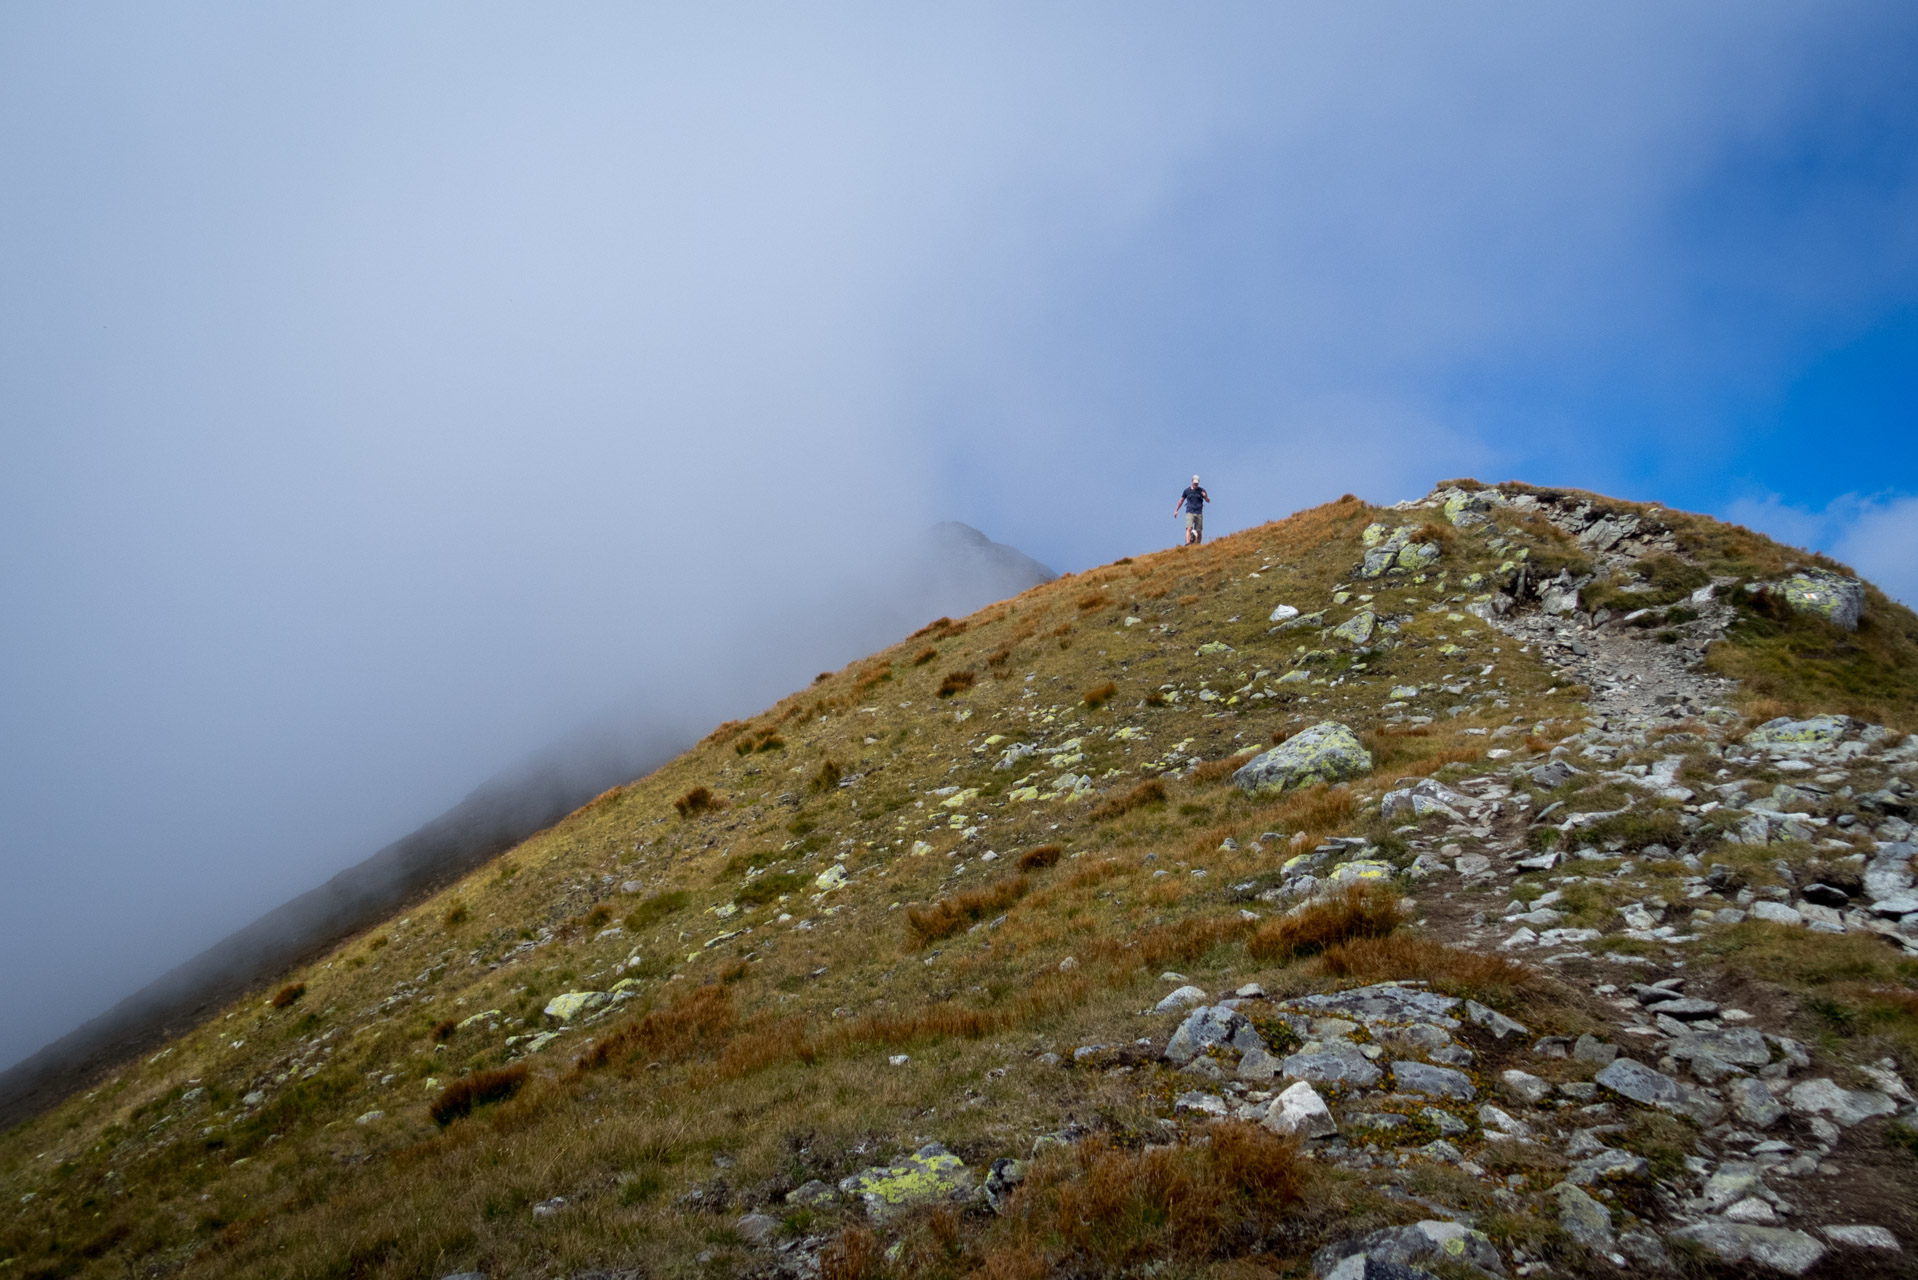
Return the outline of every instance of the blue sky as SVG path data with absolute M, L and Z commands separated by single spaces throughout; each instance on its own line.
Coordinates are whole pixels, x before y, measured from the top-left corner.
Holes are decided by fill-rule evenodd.
M 698 724 L 750 709 L 870 641 L 835 622 L 903 538 L 941 518 L 961 518 L 1066 570 L 1172 542 L 1172 497 L 1195 470 L 1215 495 L 1214 530 L 1254 524 L 1348 492 L 1389 503 L 1457 475 L 1577 486 L 1727 515 L 1846 559 L 1907 601 L 1917 600 L 1918 10 L 1905 3 L 1610 5 L 977 4 L 950 11 L 892 6 L 382 4 L 8 4 L 0 15 L 0 871 L 0 970 L 45 977 L 0 992 L 0 1060 L 25 1051 L 150 974 L 451 804 L 480 778 L 606 710 Z

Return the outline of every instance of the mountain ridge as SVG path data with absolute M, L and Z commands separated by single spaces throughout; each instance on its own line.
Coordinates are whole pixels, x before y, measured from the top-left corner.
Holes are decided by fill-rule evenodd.
M 0 1140 L 0 1184 L 18 1206 L 0 1247 L 27 1274 L 108 1274 L 132 1265 L 204 1275 L 713 1275 L 1365 1274 L 1408 1263 L 1589 1276 L 1631 1267 L 1892 1276 L 1912 1243 L 1911 1071 L 1918 1063 L 1918 918 L 1910 846 L 1917 619 L 1836 564 L 1701 516 L 1570 491 L 1456 481 L 1393 508 L 1348 498 L 1203 545 L 1129 557 L 929 626 L 713 733 L 651 774 L 611 790 L 440 894 L 316 961 L 271 1002 L 247 1001 Z

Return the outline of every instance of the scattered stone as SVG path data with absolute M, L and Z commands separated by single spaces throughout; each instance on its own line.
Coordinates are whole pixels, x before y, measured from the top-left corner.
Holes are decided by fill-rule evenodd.
M 1270 1081 L 1283 1070 L 1283 1061 L 1262 1046 L 1255 1046 L 1245 1052 L 1237 1068 L 1237 1074 L 1240 1079 L 1255 1081 Z
M 1782 903 L 1761 900 L 1751 904 L 1748 910 L 1749 917 L 1784 925 L 1801 925 L 1805 923 L 1802 913 Z
M 556 1196 L 536 1204 L 532 1208 L 532 1216 L 536 1219 L 544 1219 L 556 1216 L 563 1210 L 567 1202 L 564 1197 Z
M 1450 1098 L 1468 1101 L 1476 1097 L 1476 1089 L 1468 1075 L 1454 1069 L 1405 1060 L 1395 1060 L 1390 1064 L 1397 1089 L 1435 1097 Z
M 1222 1006 L 1201 1006 L 1193 1011 L 1173 1034 L 1164 1053 L 1166 1060 L 1182 1065 L 1191 1061 L 1205 1050 L 1229 1045 L 1235 1033 L 1248 1024 L 1247 1020 L 1235 1010 Z
M 1464 1007 L 1467 1020 L 1491 1033 L 1494 1038 L 1501 1041 L 1512 1035 L 1529 1036 L 1530 1030 L 1525 1025 L 1475 1001 L 1467 1000 Z
M 972 1187 L 972 1175 L 963 1162 L 940 1144 L 935 1142 L 925 1145 L 899 1165 L 871 1167 L 841 1180 L 838 1186 L 842 1193 L 859 1197 L 873 1221 L 882 1221 L 912 1205 L 931 1201 L 961 1199 Z
M 1194 1007 L 1204 1005 L 1208 997 L 1206 992 L 1196 986 L 1186 985 L 1178 988 L 1166 996 L 1154 1006 L 1153 1013 L 1160 1014 L 1178 1012 Z
M 801 1207 L 821 1207 L 832 1203 L 835 1197 L 834 1189 L 823 1181 L 815 1179 L 807 1182 L 787 1194 L 785 1198 L 786 1203 Z
M 1804 1115 L 1824 1115 L 1842 1126 L 1849 1127 L 1873 1117 L 1895 1114 L 1897 1104 L 1885 1094 L 1877 1091 L 1855 1091 L 1843 1089 L 1826 1076 L 1798 1083 L 1788 1092 L 1787 1101 L 1792 1110 Z
M 1282 1061 L 1280 1071 L 1285 1076 L 1296 1080 L 1324 1084 L 1345 1084 L 1368 1089 L 1378 1084 L 1384 1073 L 1360 1053 L 1356 1045 L 1318 1053 L 1290 1055 Z
M 1833 1225 L 1822 1228 L 1825 1235 L 1834 1242 L 1853 1247 L 1893 1251 L 1902 1251 L 1898 1238 L 1889 1230 L 1879 1225 Z
M 1275 1132 L 1309 1138 L 1337 1136 L 1338 1127 L 1326 1103 L 1310 1083 L 1301 1080 L 1281 1092 L 1268 1109 L 1262 1124 Z
M 1778 1221 L 1777 1216 L 1768 1202 L 1761 1198 L 1753 1196 L 1740 1201 L 1727 1208 L 1722 1215 L 1727 1221 L 1770 1225 Z
M 1611 1148 L 1602 1149 L 1577 1162 L 1567 1176 L 1566 1180 L 1582 1185 L 1596 1185 L 1610 1180 L 1644 1177 L 1650 1167 L 1644 1158 L 1628 1152 Z
M 1251 793 L 1274 792 L 1317 783 L 1330 783 L 1371 772 L 1373 759 L 1351 728 L 1341 723 L 1327 720 L 1308 727 L 1277 746 L 1251 759 L 1231 776 L 1238 788 Z
M 1750 1262 L 1795 1276 L 1804 1274 L 1825 1255 L 1826 1247 L 1808 1234 L 1795 1230 L 1710 1220 L 1673 1231 L 1672 1237 L 1697 1244 L 1722 1261 L 1730 1263 Z
M 1174 1110 L 1189 1110 L 1220 1117 L 1226 1116 L 1230 1109 L 1224 1099 L 1219 1095 L 1199 1090 L 1193 1090 L 1178 1096 L 1174 1101 Z
M 778 1220 L 767 1214 L 755 1212 L 740 1217 L 735 1224 L 735 1228 L 741 1236 L 753 1245 L 765 1245 L 778 1229 L 780 1224 Z
M 1573 1046 L 1572 1056 L 1575 1060 L 1601 1068 L 1610 1065 L 1618 1056 L 1620 1051 L 1617 1046 L 1586 1033 L 1581 1035 Z
M 1786 1115 L 1786 1109 L 1761 1081 L 1747 1077 L 1731 1081 L 1726 1090 L 1734 1115 L 1743 1123 L 1760 1130 L 1769 1129 Z
M 993 1161 L 983 1187 L 984 1197 L 994 1212 L 1004 1212 L 1014 1191 L 1026 1176 L 1026 1164 L 1022 1161 L 1009 1158 L 1000 1158 Z
M 1571 1182 L 1560 1182 L 1551 1189 L 1558 1199 L 1560 1225 L 1571 1237 L 1590 1248 L 1608 1250 L 1613 1247 L 1614 1239 L 1611 1210 Z
M 1853 723 L 1848 716 L 1836 715 L 1822 715 L 1801 719 L 1779 717 L 1764 723 L 1746 735 L 1745 740 L 1748 744 L 1763 746 L 1802 746 L 1837 742 L 1848 732 Z
M 1459 820 L 1463 818 L 1462 811 L 1472 806 L 1471 800 L 1434 779 L 1426 778 L 1409 787 L 1389 792 L 1381 799 L 1380 812 L 1384 818 L 1411 821 L 1433 814 Z
M 1501 1073 L 1499 1081 L 1499 1091 L 1508 1097 L 1523 1104 L 1535 1106 L 1544 1100 L 1552 1090 L 1550 1084 L 1541 1078 L 1518 1069 L 1509 1069 Z
M 610 997 L 607 993 L 599 991 L 574 991 L 555 996 L 544 1008 L 545 1015 L 563 1023 L 570 1021 L 581 1014 L 599 1007 L 609 1001 Z
M 1502 1260 L 1487 1236 L 1460 1223 L 1428 1220 L 1409 1226 L 1388 1228 L 1326 1246 L 1313 1256 L 1314 1272 L 1324 1280 L 1399 1280 L 1403 1277 L 1428 1274 L 1423 1264 L 1446 1262 L 1461 1264 L 1489 1274 L 1503 1274 Z M 1373 1270 L 1375 1263 L 1397 1270 Z
M 1597 1074 L 1595 1082 L 1635 1102 L 1689 1117 L 1703 1124 L 1715 1124 L 1722 1116 L 1724 1108 L 1716 1100 L 1632 1059 L 1621 1057 Z

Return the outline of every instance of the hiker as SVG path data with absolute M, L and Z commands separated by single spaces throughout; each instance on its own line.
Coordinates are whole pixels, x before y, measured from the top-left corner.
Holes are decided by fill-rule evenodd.
M 1200 477 L 1194 474 L 1190 486 L 1184 490 L 1175 506 L 1175 515 L 1183 510 L 1186 528 L 1185 546 L 1203 541 L 1203 508 L 1205 503 L 1210 501 L 1209 495 L 1200 485 Z

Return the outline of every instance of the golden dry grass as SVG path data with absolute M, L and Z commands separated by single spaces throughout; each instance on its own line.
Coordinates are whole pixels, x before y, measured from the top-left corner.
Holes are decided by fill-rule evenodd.
M 1345 886 L 1339 893 L 1312 901 L 1261 926 L 1247 941 L 1247 951 L 1257 960 L 1282 963 L 1317 954 L 1358 939 L 1384 939 L 1398 928 L 1404 913 L 1403 896 L 1393 884 L 1360 882 Z

